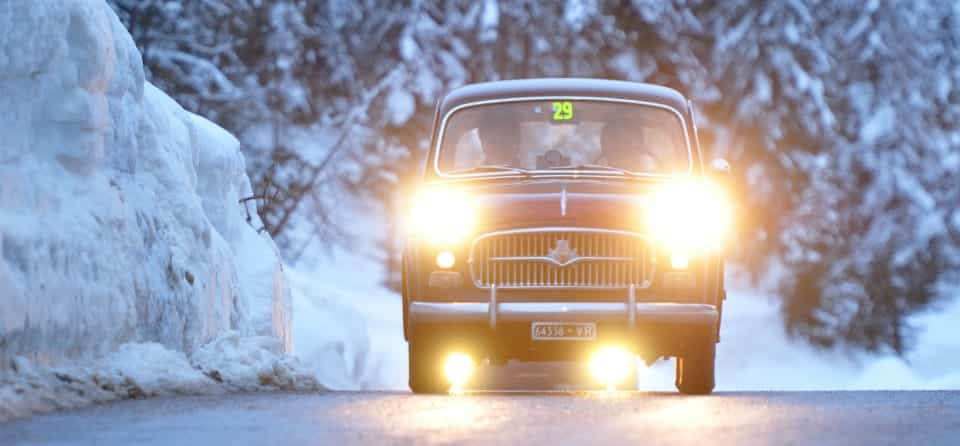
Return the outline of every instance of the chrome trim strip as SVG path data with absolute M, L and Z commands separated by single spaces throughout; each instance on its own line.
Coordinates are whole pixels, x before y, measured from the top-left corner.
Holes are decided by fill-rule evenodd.
M 567 189 L 566 184 L 562 184 L 561 195 L 561 216 L 566 216 L 567 210 Z
M 692 100 L 688 98 L 687 101 L 688 112 L 691 118 L 691 125 L 693 129 L 694 140 L 696 147 L 698 157 L 700 161 L 700 165 L 701 171 L 705 171 L 704 162 L 704 157 L 703 150 L 700 144 L 698 127 L 696 121 L 696 115 L 694 107 Z
M 629 305 L 623 302 L 498 302 L 497 323 L 503 322 L 562 321 L 625 321 L 629 323 Z M 716 323 L 719 318 L 717 308 L 713 305 L 697 303 L 647 303 L 635 303 L 635 323 L 650 322 L 708 324 Z M 447 303 L 412 301 L 408 312 L 414 322 L 479 323 L 488 323 L 490 315 L 488 303 L 465 303 L 461 302 Z
M 489 317 L 489 326 L 491 330 L 495 330 L 497 325 L 497 318 L 499 310 L 499 306 L 497 300 L 497 285 L 492 285 L 490 289 L 490 299 L 488 307 Z
M 635 260 L 633 257 L 610 257 L 588 256 L 583 256 L 574 258 L 565 262 L 560 262 L 550 257 L 542 256 L 506 256 L 502 257 L 490 257 L 489 260 L 496 262 L 527 261 L 535 261 L 547 263 L 560 267 L 564 267 L 581 262 L 598 261 L 627 262 Z
M 437 139 L 433 147 L 434 154 L 433 161 L 434 172 L 441 178 L 460 178 L 483 177 L 517 176 L 514 172 L 496 172 L 465 174 L 445 174 L 439 168 L 439 155 L 447 122 L 451 116 L 462 109 L 469 107 L 503 103 L 558 100 L 582 100 L 603 102 L 626 103 L 647 106 L 664 109 L 673 113 L 680 121 L 688 154 L 688 169 L 684 175 L 689 176 L 693 174 L 694 167 L 692 150 L 687 123 L 680 111 L 673 107 L 666 104 L 637 100 L 619 98 L 588 96 L 530 96 L 526 97 L 501 98 L 465 103 L 454 107 L 443 116 L 437 134 Z M 559 174 L 569 176 L 587 175 L 594 174 L 612 176 L 610 171 L 584 170 L 570 169 L 572 170 L 528 170 L 524 173 L 541 174 Z M 663 174 L 635 172 L 630 176 L 645 177 L 655 177 L 670 178 L 680 176 L 676 174 Z
M 649 244 L 649 255 L 651 259 L 656 259 L 656 245 L 647 237 L 640 233 L 630 231 L 582 227 L 539 227 L 502 230 L 482 234 L 472 240 L 467 261 L 469 266 L 471 279 L 475 287 L 482 289 L 489 289 L 489 286 L 483 286 L 475 270 L 475 261 L 474 254 L 477 244 L 483 240 L 488 238 L 507 235 L 541 233 L 546 232 L 567 232 L 612 234 L 638 238 Z M 501 290 L 521 289 L 525 290 L 538 289 L 565 290 L 609 290 L 626 289 L 627 286 L 619 287 L 597 286 L 558 286 L 542 287 L 520 286 L 507 286 L 501 285 L 497 288 Z M 493 257 L 493 261 L 526 260 L 533 260 L 542 261 L 566 267 L 550 257 L 533 257 L 529 258 L 519 257 Z M 639 289 L 646 289 L 652 286 L 655 270 L 647 271 L 646 266 L 649 262 L 643 261 L 643 277 L 645 281 L 639 285 Z M 621 259 L 619 258 L 591 257 L 586 257 L 591 260 Z M 574 263 L 578 259 L 573 259 L 567 263 Z
M 505 235 L 523 234 L 547 232 L 579 232 L 612 234 L 640 238 L 648 242 L 652 241 L 641 233 L 630 231 L 600 228 L 582 227 L 549 226 L 547 227 L 539 227 L 511 229 L 496 231 L 485 233 L 475 238 L 471 244 L 471 252 L 475 244 L 479 241 L 487 238 Z
M 444 303 L 413 301 L 409 305 L 409 315 L 411 319 L 416 322 L 467 322 L 488 323 L 489 319 L 489 304 L 484 302 L 462 302 Z

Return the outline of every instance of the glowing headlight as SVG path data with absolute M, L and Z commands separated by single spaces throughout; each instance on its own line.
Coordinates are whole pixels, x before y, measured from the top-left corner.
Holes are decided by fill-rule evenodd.
M 456 261 L 456 257 L 452 252 L 448 251 L 442 251 L 436 255 L 436 265 L 441 268 L 446 269 L 452 268 Z
M 444 374 L 451 386 L 451 390 L 455 393 L 463 387 L 468 382 L 472 375 L 474 370 L 474 364 L 473 360 L 469 355 L 462 353 L 451 353 L 446 359 L 444 365 Z
M 415 198 L 410 223 L 411 229 L 421 237 L 434 245 L 443 246 L 460 243 L 472 232 L 474 220 L 474 212 L 471 196 L 461 191 L 441 189 L 434 189 L 422 192 Z
M 655 239 L 672 251 L 686 253 L 720 250 L 725 240 L 731 224 L 730 205 L 722 191 L 706 182 L 691 182 L 671 184 L 653 194 L 646 211 L 647 224 Z
M 609 346 L 601 348 L 590 357 L 589 366 L 590 373 L 596 380 L 605 385 L 608 390 L 614 390 L 617 384 L 622 383 L 628 379 L 632 370 L 636 360 L 633 354 L 621 347 L 617 346 Z

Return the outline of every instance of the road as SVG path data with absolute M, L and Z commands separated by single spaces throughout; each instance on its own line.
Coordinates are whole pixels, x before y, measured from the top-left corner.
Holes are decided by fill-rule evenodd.
M 322 394 L 255 394 L 209 397 L 188 397 L 130 401 L 37 417 L 0 426 L 0 445 L 144 444 L 149 445 L 265 445 L 436 444 L 525 444 L 548 445 L 575 444 L 629 444 L 633 445 L 684 444 L 740 445 L 747 444 L 874 444 L 960 445 L 960 392 L 869 392 L 719 393 L 704 398 L 665 393 L 488 393 L 453 396 L 417 396 L 399 392 L 334 392 Z

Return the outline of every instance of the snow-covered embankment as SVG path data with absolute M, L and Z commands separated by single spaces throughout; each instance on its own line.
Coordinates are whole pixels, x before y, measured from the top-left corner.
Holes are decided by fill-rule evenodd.
M 283 268 L 272 241 L 252 228 L 260 224 L 252 206 L 239 203 L 252 193 L 237 139 L 214 124 L 184 110 L 162 92 L 145 82 L 140 53 L 109 7 L 100 0 L 39 0 L 6 3 L 0 10 L 0 227 L 0 419 L 38 411 L 124 397 L 179 392 L 216 392 L 231 388 L 282 387 L 316 387 L 316 380 L 301 373 L 296 361 L 284 355 L 291 350 L 291 299 Z

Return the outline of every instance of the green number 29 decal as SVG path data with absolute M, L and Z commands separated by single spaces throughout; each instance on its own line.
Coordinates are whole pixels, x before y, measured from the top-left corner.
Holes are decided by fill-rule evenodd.
M 553 115 L 552 119 L 555 121 L 565 121 L 573 119 L 573 106 L 572 102 L 568 101 L 556 101 L 552 103 Z

